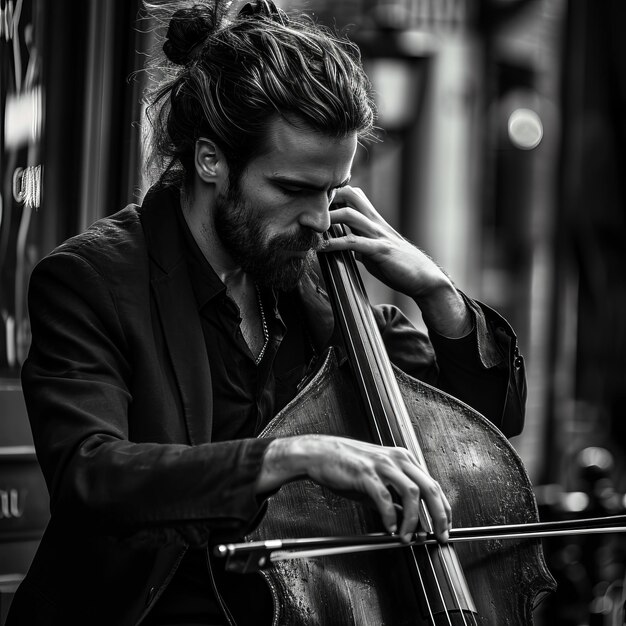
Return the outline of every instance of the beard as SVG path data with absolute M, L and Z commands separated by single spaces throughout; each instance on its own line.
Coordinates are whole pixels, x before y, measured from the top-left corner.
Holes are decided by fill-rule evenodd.
M 262 216 L 262 211 L 254 211 L 250 203 L 244 198 L 238 181 L 231 182 L 227 192 L 218 195 L 215 200 L 214 211 L 214 224 L 217 235 L 235 262 L 259 284 L 279 290 L 288 291 L 295 288 L 303 277 L 311 271 L 315 260 L 315 252 L 322 248 L 323 240 L 320 234 L 307 227 L 299 227 L 298 231 L 268 237 Z M 306 253 L 293 255 L 294 252 Z

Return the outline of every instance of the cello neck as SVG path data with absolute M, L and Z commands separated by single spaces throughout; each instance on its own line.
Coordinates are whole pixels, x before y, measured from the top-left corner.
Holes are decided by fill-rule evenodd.
M 352 252 L 342 251 L 318 255 L 324 277 L 335 315 L 335 319 L 341 331 L 343 342 L 365 405 L 372 431 L 381 445 L 404 447 L 412 451 L 425 469 L 425 462 L 398 385 Z M 341 236 L 344 228 L 334 224 L 329 231 L 329 238 Z

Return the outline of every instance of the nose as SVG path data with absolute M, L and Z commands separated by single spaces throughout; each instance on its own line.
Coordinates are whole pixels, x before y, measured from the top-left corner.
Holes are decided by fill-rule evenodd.
M 299 225 L 307 227 L 320 234 L 328 230 L 330 226 L 330 203 L 326 195 L 321 199 L 311 200 L 301 207 L 301 211 L 299 217 Z

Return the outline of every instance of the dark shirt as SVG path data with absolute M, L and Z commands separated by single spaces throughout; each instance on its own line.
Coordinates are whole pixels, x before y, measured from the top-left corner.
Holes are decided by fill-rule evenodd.
M 212 375 L 214 418 L 212 441 L 218 441 L 257 436 L 270 419 L 290 400 L 296 395 L 296 388 L 312 356 L 312 348 L 302 327 L 298 322 L 297 303 L 285 293 L 280 293 L 280 305 L 277 296 L 272 290 L 261 290 L 261 296 L 270 339 L 261 362 L 257 365 L 243 337 L 240 327 L 241 319 L 237 305 L 229 296 L 225 287 L 196 247 L 188 260 L 192 285 L 197 299 Z
M 298 387 L 314 355 L 313 346 L 302 323 L 299 300 L 288 293 L 277 294 L 269 289 L 260 290 L 269 336 L 268 345 L 258 366 L 245 341 L 240 328 L 241 319 L 238 307 L 229 295 L 225 286 L 205 258 L 194 239 L 181 213 L 179 223 L 186 242 L 186 261 L 199 312 L 210 365 L 213 403 L 213 429 L 211 440 L 215 442 L 258 436 L 264 427 L 298 392 Z M 260 624 L 259 616 L 264 606 L 269 624 L 271 620 L 271 600 L 260 577 L 228 574 L 224 572 L 223 562 L 212 558 L 210 571 L 207 562 L 207 549 L 189 549 L 168 586 L 150 614 L 145 626 L 180 624 L 222 624 L 224 619 L 213 589 L 216 584 L 230 607 L 241 609 L 236 618 L 237 624 Z M 236 587 L 238 602 L 228 602 Z

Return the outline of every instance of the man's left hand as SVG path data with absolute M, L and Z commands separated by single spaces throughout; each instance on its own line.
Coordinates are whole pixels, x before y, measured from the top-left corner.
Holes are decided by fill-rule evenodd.
M 370 273 L 391 288 L 413 298 L 420 308 L 428 327 L 447 337 L 460 337 L 470 332 L 472 325 L 471 316 L 461 296 L 449 278 L 431 258 L 401 235 L 384 220 L 361 189 L 347 186 L 337 191 L 333 201 L 339 207 L 330 210 L 331 223 L 349 226 L 349 231 L 345 236 L 328 241 L 324 251 L 352 250 Z

